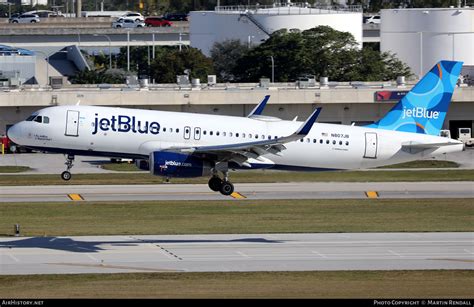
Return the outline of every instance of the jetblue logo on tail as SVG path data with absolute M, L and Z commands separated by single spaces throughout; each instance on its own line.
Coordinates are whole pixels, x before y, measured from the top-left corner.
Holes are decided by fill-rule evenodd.
M 440 61 L 414 86 L 412 90 L 405 95 L 383 118 L 367 127 L 372 128 L 434 135 L 438 135 L 444 121 L 458 77 L 462 67 L 462 62 L 450 61 Z
M 417 118 L 434 119 L 438 119 L 440 114 L 438 111 L 429 111 L 425 108 L 420 107 L 416 107 L 412 109 L 403 108 L 403 112 L 402 119 L 409 118 Z

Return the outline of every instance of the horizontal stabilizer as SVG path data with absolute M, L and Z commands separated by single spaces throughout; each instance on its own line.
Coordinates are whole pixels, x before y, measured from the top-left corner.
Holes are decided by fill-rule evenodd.
M 420 143 L 410 142 L 403 144 L 402 143 L 402 148 L 409 149 L 427 149 L 438 148 L 444 146 L 459 145 L 463 144 L 462 142 L 458 141 L 454 142 L 450 142 L 432 143 Z

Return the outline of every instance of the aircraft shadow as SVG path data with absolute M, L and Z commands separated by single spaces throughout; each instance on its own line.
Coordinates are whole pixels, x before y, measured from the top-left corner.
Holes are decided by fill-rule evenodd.
M 122 246 L 136 246 L 140 244 L 154 244 L 158 245 L 163 244 L 179 244 L 202 243 L 253 243 L 274 244 L 283 243 L 283 241 L 273 240 L 269 240 L 262 238 L 248 238 L 229 240 L 152 240 L 131 238 L 130 241 L 84 241 L 74 240 L 70 238 L 56 237 L 33 237 L 31 238 L 19 239 L 8 241 L 0 241 L 0 254 L 2 249 L 31 248 L 38 248 L 83 253 L 92 253 L 107 250 L 101 245 Z

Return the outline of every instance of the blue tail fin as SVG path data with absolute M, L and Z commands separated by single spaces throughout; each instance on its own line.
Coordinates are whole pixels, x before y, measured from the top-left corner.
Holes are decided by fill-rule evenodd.
M 449 61 L 440 61 L 414 86 L 412 90 L 397 103 L 383 118 L 366 127 L 434 135 L 438 135 L 444 121 L 458 77 L 462 67 L 463 62 Z

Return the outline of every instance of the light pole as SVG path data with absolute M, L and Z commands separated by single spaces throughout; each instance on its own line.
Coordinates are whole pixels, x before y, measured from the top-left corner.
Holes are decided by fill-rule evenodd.
M 272 65 L 272 77 L 271 81 L 273 85 L 274 82 L 274 57 L 272 56 L 270 56 L 271 61 Z
M 98 37 L 101 36 L 106 37 L 109 42 L 109 69 L 112 69 L 112 61 L 111 44 L 111 40 L 109 36 L 104 34 L 93 34 L 94 37 Z
M 152 58 L 155 59 L 155 33 L 152 33 L 152 43 L 153 41 L 152 46 L 152 51 L 153 55 L 152 53 Z
M 127 30 L 127 72 L 130 72 L 130 30 Z

